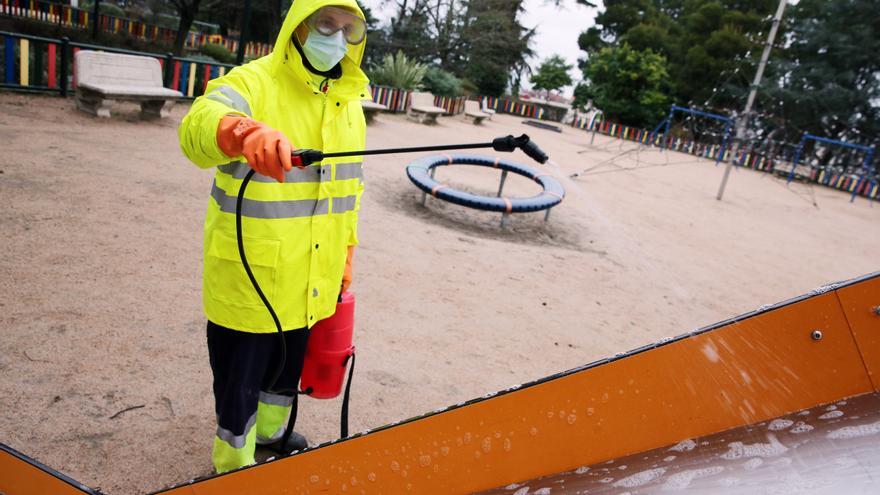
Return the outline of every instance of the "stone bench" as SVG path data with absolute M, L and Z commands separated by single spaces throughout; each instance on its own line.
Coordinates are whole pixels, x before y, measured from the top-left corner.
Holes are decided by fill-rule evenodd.
M 411 119 L 422 123 L 431 125 L 437 123 L 437 117 L 446 113 L 445 109 L 438 107 L 434 105 L 434 97 L 431 93 L 414 92 L 412 95 L 411 104 L 407 112 L 407 116 Z
M 387 106 L 382 104 L 367 100 L 363 100 L 361 103 L 364 115 L 367 123 L 372 122 L 376 114 L 389 110 Z
M 464 119 L 468 119 L 468 118 L 472 119 L 475 125 L 479 125 L 485 118 L 490 118 L 489 114 L 482 111 L 476 101 L 467 100 L 465 103 Z
M 135 101 L 140 103 L 142 118 L 150 119 L 166 117 L 177 100 L 184 96 L 181 92 L 163 88 L 161 64 L 155 58 L 82 50 L 76 54 L 75 65 L 77 78 L 76 103 L 78 109 L 108 119 L 113 103 L 117 100 Z
M 481 100 L 480 105 L 480 109 L 482 112 L 487 114 L 489 119 L 491 120 L 492 116 L 496 114 L 496 111 L 492 109 L 488 108 L 487 100 L 485 98 Z

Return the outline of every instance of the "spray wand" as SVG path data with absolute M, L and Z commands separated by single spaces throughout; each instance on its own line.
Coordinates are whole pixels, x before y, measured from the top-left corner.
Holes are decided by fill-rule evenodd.
M 541 150 L 526 134 L 516 137 L 510 135 L 497 138 L 490 142 L 480 143 L 441 145 L 417 147 L 393 148 L 327 153 L 318 150 L 308 149 L 300 149 L 292 152 L 293 166 L 307 166 L 327 158 L 407 153 L 486 148 L 492 148 L 496 151 L 511 152 L 519 148 L 527 155 L 539 163 L 544 164 L 548 159 L 548 155 Z

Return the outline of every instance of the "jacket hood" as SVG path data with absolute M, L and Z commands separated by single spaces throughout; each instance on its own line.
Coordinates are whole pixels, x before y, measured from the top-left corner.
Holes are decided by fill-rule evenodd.
M 292 47 L 291 38 L 295 30 L 307 17 L 320 8 L 327 6 L 336 6 L 346 8 L 354 12 L 364 20 L 364 14 L 355 0 L 294 0 L 288 12 L 275 43 L 272 55 L 272 69 L 278 71 L 288 59 L 296 60 L 297 64 L 292 64 L 292 69 L 302 77 L 307 77 L 306 70 L 303 66 L 299 53 Z M 357 45 L 348 45 L 346 54 L 341 63 L 343 68 L 343 80 L 349 76 L 364 80 L 364 86 L 368 81 L 359 67 L 363 58 L 366 42 L 365 41 Z

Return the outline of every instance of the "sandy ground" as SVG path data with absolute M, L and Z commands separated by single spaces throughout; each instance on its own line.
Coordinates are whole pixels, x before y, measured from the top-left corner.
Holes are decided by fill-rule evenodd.
M 819 285 L 877 270 L 880 208 L 829 189 L 796 184 L 789 188 L 769 175 L 736 169 L 723 202 L 714 200 L 722 169 L 688 155 L 646 149 L 617 156 L 636 146 L 599 136 L 591 147 L 587 133 L 567 128 L 561 134 L 523 126 L 519 118 L 500 115 L 479 128 L 450 117 L 431 129 L 395 116 L 381 116 L 367 133 L 370 147 L 486 140 L 509 133 L 528 132 L 555 160 L 546 169 L 558 175 L 593 169 L 574 181 L 564 180 L 568 196 L 545 225 L 541 213 L 514 217 L 507 232 L 499 230 L 499 216 L 429 200 L 426 208 L 405 176 L 406 155 L 367 159 L 367 190 L 362 209 L 354 288 L 358 295 L 358 368 L 353 394 L 352 430 L 361 431 L 563 370 L 799 294 Z M 0 197 L 3 205 L 0 217 L 0 440 L 91 486 L 113 493 L 142 493 L 207 473 L 214 422 L 200 293 L 202 225 L 212 174 L 188 163 L 178 149 L 175 129 L 188 107 L 180 105 L 165 122 L 139 122 L 133 105 L 107 121 L 75 112 L 73 102 L 54 97 L 0 94 Z M 332 440 L 338 432 L 338 401 L 305 400 L 297 427 L 315 441 Z M 442 181 L 490 194 L 497 189 L 498 171 L 462 166 L 438 172 Z M 511 178 L 506 189 L 512 195 L 534 195 L 538 186 L 522 178 Z

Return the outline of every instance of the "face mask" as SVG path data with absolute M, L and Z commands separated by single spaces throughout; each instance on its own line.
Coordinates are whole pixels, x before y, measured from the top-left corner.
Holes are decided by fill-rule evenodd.
M 341 61 L 347 51 L 347 43 L 341 30 L 329 36 L 325 36 L 313 31 L 311 31 L 302 47 L 305 54 L 312 65 L 320 71 L 328 71 Z

